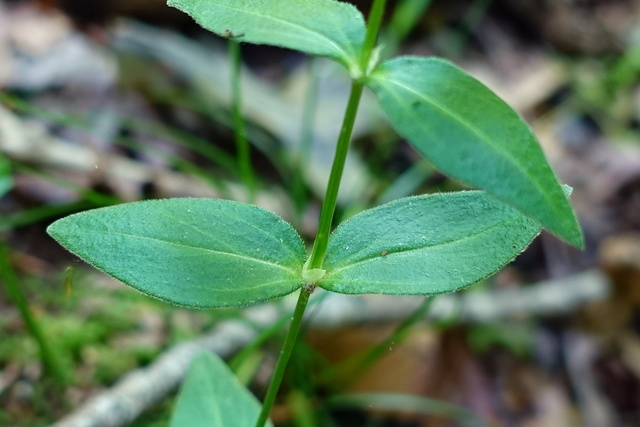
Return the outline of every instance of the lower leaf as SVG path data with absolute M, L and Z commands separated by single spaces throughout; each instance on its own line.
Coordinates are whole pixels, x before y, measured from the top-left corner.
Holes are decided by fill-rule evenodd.
M 258 401 L 237 379 L 224 362 L 217 357 L 209 353 L 202 353 L 194 359 L 181 389 L 176 406 L 172 415 L 170 427 L 190 427 L 199 426 L 222 427 L 253 427 L 257 421 L 260 410 L 260 405 Z M 273 427 L 270 421 L 267 426 Z

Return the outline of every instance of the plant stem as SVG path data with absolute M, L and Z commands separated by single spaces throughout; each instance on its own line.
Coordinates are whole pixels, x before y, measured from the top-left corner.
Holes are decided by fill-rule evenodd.
M 361 62 L 361 67 L 365 75 L 368 70 L 372 52 L 376 44 L 386 4 L 386 0 L 374 0 L 367 22 L 367 30 L 363 47 Z
M 337 144 L 336 151 L 322 208 L 318 230 L 309 262 L 309 268 L 321 268 L 327 248 L 329 235 L 335 212 L 339 187 L 347 156 L 358 107 L 364 86 L 360 79 L 352 82 L 351 90 Z M 263 405 L 256 427 L 264 427 L 274 403 L 296 340 L 307 303 L 314 288 L 313 286 L 304 286 L 301 290 L 288 332 L 265 397 Z M 387 0 L 374 0 L 367 29 L 361 64 L 365 64 L 362 69 L 366 72 L 377 37 L 385 6 Z
M 59 385 L 66 385 L 69 381 L 69 372 L 65 370 L 58 354 L 50 344 L 41 328 L 41 325 L 33 314 L 21 286 L 15 271 L 11 264 L 8 251 L 4 243 L 0 241 L 0 279 L 4 284 L 5 291 L 8 298 L 17 308 L 30 334 L 36 341 L 39 347 L 42 361 L 45 368 L 52 376 Z
M 261 412 L 255 427 L 263 427 L 267 420 L 276 398 L 279 388 L 284 376 L 285 370 L 293 350 L 300 327 L 304 312 L 314 287 L 305 286 L 301 289 L 288 332 L 286 337 L 272 377 L 265 396 Z
M 246 136 L 246 128 L 244 118 L 241 109 L 241 93 L 240 84 L 241 62 L 241 55 L 240 44 L 231 38 L 228 43 L 229 53 L 232 65 L 231 76 L 233 129 L 236 143 L 238 167 L 247 192 L 247 201 L 252 204 L 255 199 L 255 179 L 251 163 L 249 142 Z
M 363 84 L 353 81 L 351 91 L 342 127 L 338 141 L 329 180 L 325 198 L 323 203 L 320 217 L 318 230 L 310 258 L 309 264 L 309 268 L 321 268 L 328 244 L 328 240 L 335 211 L 340 183 L 346 159 L 349 149 L 350 141 L 358 107 L 363 89 Z
M 308 265 L 312 269 L 318 269 L 322 266 L 327 247 L 336 206 L 339 187 L 349 147 L 354 124 L 363 88 L 362 82 L 358 80 L 352 83 L 351 91 L 337 145 L 325 198 L 322 207 L 318 230 Z M 366 72 L 377 39 L 385 8 L 386 0 L 374 0 L 369 16 L 361 61 L 362 69 Z

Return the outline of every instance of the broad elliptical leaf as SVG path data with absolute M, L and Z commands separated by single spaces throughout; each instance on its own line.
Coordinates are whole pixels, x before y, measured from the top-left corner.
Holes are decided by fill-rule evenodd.
M 570 204 L 546 159 L 533 133 L 517 113 L 484 85 L 449 62 L 436 58 L 400 57 L 380 64 L 366 83 L 377 95 L 394 128 L 442 172 L 471 186 L 483 189 L 538 221 L 542 226 L 571 244 L 582 249 L 584 245 L 580 227 Z
M 177 304 L 192 307 L 216 307 L 245 305 L 289 294 L 302 286 L 302 269 L 306 254 L 302 240 L 291 226 L 275 214 L 255 206 L 227 200 L 197 199 L 170 199 L 131 203 L 92 210 L 69 216 L 53 223 L 47 232 L 63 246 L 97 268 L 146 294 Z
M 431 295 L 455 291 L 482 280 L 496 272 L 511 261 L 527 247 L 540 230 L 540 225 L 518 211 L 481 191 L 460 192 L 404 198 L 361 213 L 341 224 L 331 236 L 324 264 L 326 275 L 317 284 L 326 290 L 349 294 Z

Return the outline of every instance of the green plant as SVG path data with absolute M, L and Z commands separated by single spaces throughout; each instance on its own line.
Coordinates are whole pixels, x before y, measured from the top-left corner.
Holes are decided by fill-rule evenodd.
M 0 240 L 0 281 L 7 297 L 18 310 L 30 334 L 38 345 L 41 359 L 45 368 L 58 384 L 65 385 L 69 382 L 69 373 L 55 347 L 51 346 L 51 342 L 43 331 L 43 327 L 37 316 L 35 316 L 20 282 L 19 278 L 10 261 L 8 249 L 4 241 Z M 9 160 L 0 154 L 0 198 L 13 188 L 12 168 Z
M 70 380 L 70 373 L 61 356 L 58 348 L 52 345 L 51 341 L 43 329 L 43 324 L 33 312 L 26 295 L 21 285 L 20 280 L 9 259 L 9 252 L 4 242 L 0 241 L 0 279 L 7 297 L 18 310 L 23 321 L 29 333 L 36 342 L 38 346 L 40 354 L 40 358 L 47 372 L 59 385 L 64 386 L 68 384 Z
M 352 85 L 319 222 L 317 235 L 308 258 L 301 236 L 286 222 L 272 213 L 255 206 L 227 200 L 181 199 L 146 201 L 93 210 L 64 218 L 49 226 L 50 235 L 90 264 L 147 294 L 180 305 L 195 307 L 221 307 L 251 304 L 300 291 L 288 333 L 261 410 L 243 420 L 211 402 L 224 397 L 246 407 L 257 408 L 257 403 L 235 384 L 225 367 L 204 357 L 195 361 L 177 407 L 172 425 L 196 425 L 188 413 L 201 414 L 213 425 L 237 426 L 264 425 L 273 404 L 310 297 L 316 287 L 347 294 L 431 295 L 455 291 L 490 276 L 524 250 L 543 227 L 576 247 L 584 246 L 580 228 L 563 189 L 554 175 L 530 129 L 516 113 L 485 86 L 449 62 L 435 58 L 401 57 L 379 63 L 380 48 L 375 46 L 386 0 L 374 0 L 367 27 L 361 14 L 350 4 L 327 0 L 172 0 L 168 3 L 186 12 L 204 27 L 221 36 L 243 42 L 276 45 L 335 60 L 348 69 Z M 360 98 L 365 85 L 376 94 L 393 127 L 440 170 L 463 183 L 485 190 L 403 198 L 361 213 L 332 230 L 339 186 Z M 230 386 L 214 387 L 205 377 L 215 375 Z

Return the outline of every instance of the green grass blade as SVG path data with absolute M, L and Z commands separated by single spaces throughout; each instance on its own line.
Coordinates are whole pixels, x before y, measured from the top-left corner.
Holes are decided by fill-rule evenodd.
M 40 357 L 47 372 L 61 385 L 65 385 L 69 383 L 71 379 L 71 372 L 66 368 L 56 347 L 51 345 L 52 341 L 47 336 L 43 330 L 41 324 L 33 313 L 29 304 L 26 296 L 21 286 L 20 281 L 10 261 L 8 251 L 4 243 L 0 241 L 0 281 L 3 285 L 6 295 L 18 310 L 30 334 L 37 343 L 40 351 Z
M 366 351 L 340 363 L 340 367 L 350 367 L 349 372 L 349 377 L 347 383 L 342 385 L 343 390 L 348 388 L 361 378 L 361 376 L 386 354 L 387 354 L 390 348 L 402 344 L 410 333 L 412 327 L 418 323 L 425 321 L 426 316 L 435 300 L 435 295 L 424 299 L 423 303 L 415 310 L 411 313 L 383 340 Z
M 228 49 L 231 63 L 232 63 L 231 83 L 232 91 L 232 103 L 231 107 L 233 120 L 233 128 L 236 145 L 237 161 L 238 169 L 245 187 L 247 193 L 247 197 L 246 201 L 253 204 L 255 202 L 256 184 L 255 174 L 252 165 L 251 158 L 250 145 L 247 136 L 245 119 L 242 109 L 242 92 L 240 83 L 241 67 L 241 48 L 239 43 L 233 39 L 228 41 Z
M 418 24 L 432 3 L 432 0 L 401 0 L 396 4 L 386 29 L 383 34 L 384 38 L 384 48 L 386 55 L 395 54 L 400 45 L 407 37 L 410 33 Z

